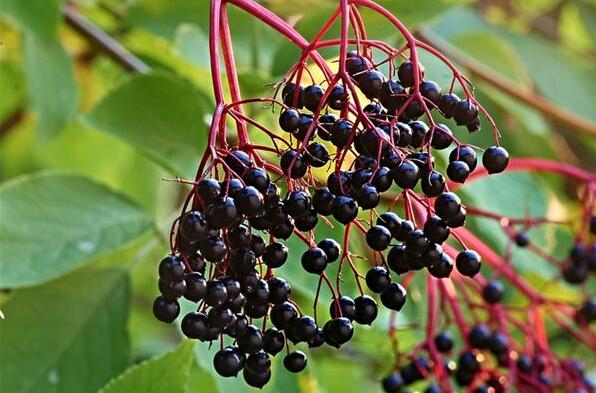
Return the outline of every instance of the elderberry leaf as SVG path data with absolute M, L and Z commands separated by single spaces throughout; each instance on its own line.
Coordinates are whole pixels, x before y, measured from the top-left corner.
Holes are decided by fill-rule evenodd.
M 129 346 L 127 328 L 130 297 L 128 276 L 123 269 L 87 269 L 37 287 L 16 290 L 2 307 L 5 318 L 0 324 L 0 340 L 3 344 L 0 366 L 0 391 L 15 393 L 94 393 L 111 378 L 125 369 L 129 361 Z
M 0 279 L 0 288 L 12 288 L 33 285 L 62 275 L 88 262 L 133 240 L 152 226 L 151 221 L 143 211 L 123 196 L 87 178 L 75 175 L 48 172 L 19 177 L 0 186 Z
M 101 393 L 126 393 L 136 391 L 150 393 L 183 393 L 187 392 L 191 367 L 194 363 L 193 356 L 193 351 L 195 344 L 190 340 L 183 340 L 175 349 L 162 356 L 152 358 L 142 363 L 132 366 L 117 377 L 113 379 L 98 392 Z
M 208 137 L 208 127 L 204 119 L 206 112 L 206 97 L 183 78 L 168 74 L 154 73 L 135 76 L 126 81 L 100 101 L 85 118 L 85 122 L 92 127 L 123 139 L 177 176 L 193 177 L 198 160 L 206 145 Z
M 0 14 L 7 16 L 9 21 L 13 22 L 18 28 L 28 33 L 34 34 L 39 38 L 53 38 L 56 34 L 58 24 L 60 20 L 60 7 L 63 0 L 24 1 L 22 0 L 2 0 L 0 3 Z

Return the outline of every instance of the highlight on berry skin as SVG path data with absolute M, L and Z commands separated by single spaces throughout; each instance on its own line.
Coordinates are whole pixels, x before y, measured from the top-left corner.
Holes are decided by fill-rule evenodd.
M 496 221 L 512 246 L 540 253 L 531 233 L 535 226 L 549 224 L 547 220 L 505 217 L 476 207 L 459 191 L 465 183 L 504 172 L 513 160 L 502 144 L 497 126 L 474 93 L 470 80 L 436 49 L 417 39 L 395 16 L 371 0 L 342 1 L 317 36 L 309 43 L 282 20 L 249 1 L 230 2 L 267 22 L 299 46 L 302 53 L 266 97 L 243 97 L 235 79 L 228 75 L 229 95 L 223 91 L 221 75 L 213 71 L 213 85 L 216 101 L 206 148 L 190 191 L 172 227 L 170 252 L 158 265 L 160 294 L 152 305 L 155 318 L 167 324 L 179 320 L 184 336 L 216 346 L 212 367 L 222 377 L 243 378 L 248 385 L 262 389 L 272 378 L 272 362 L 276 356 L 289 374 L 309 369 L 309 357 L 316 357 L 320 347 L 341 351 L 368 326 L 380 324 L 380 313 L 391 315 L 387 342 L 395 354 L 379 383 L 386 392 L 405 392 L 408 385 L 423 387 L 426 392 L 505 392 L 514 387 L 520 392 L 589 391 L 590 385 L 580 364 L 549 348 L 541 305 L 550 304 L 549 297 L 517 274 L 508 257 L 500 257 L 468 228 L 468 216 Z M 572 285 L 583 285 L 596 269 L 596 247 L 593 242 L 596 223 L 587 215 L 590 225 L 578 232 L 578 242 L 559 266 L 561 278 Z M 596 302 L 588 297 L 579 309 L 559 308 L 548 323 L 558 324 L 594 352 L 596 339 L 589 326 L 596 318 Z M 400 335 L 396 321 L 413 300 L 428 311 L 415 328 L 424 332 L 424 339 L 408 351 L 399 347 Z M 391 23 L 405 44 L 398 46 L 367 36 L 360 11 L 370 9 Z M 218 71 L 222 61 L 229 72 L 234 60 L 227 37 L 211 24 L 211 65 Z M 302 269 L 317 286 L 313 305 L 294 295 L 292 278 L 283 274 L 291 269 Z M 442 64 L 451 77 L 451 83 L 440 85 L 435 80 L 445 77 L 427 71 L 421 61 L 422 55 Z M 528 326 L 506 303 L 508 297 L 521 296 L 528 302 Z M 584 179 L 586 211 L 595 209 L 593 179 Z M 268 122 L 245 109 L 254 104 L 266 104 Z M 482 133 L 485 144 L 477 146 L 459 141 L 463 136 Z M 333 62 L 322 59 L 319 49 L 334 50 Z M 354 241 L 367 245 L 367 254 L 360 255 L 354 251 Z M 326 32 L 336 20 L 341 34 L 331 38 Z M 302 244 L 298 256 L 289 251 L 289 242 Z M 322 234 L 321 228 L 342 229 L 333 237 Z M 412 283 L 423 284 L 423 292 L 409 293 Z M 214 0 L 212 12 L 221 15 L 221 4 Z

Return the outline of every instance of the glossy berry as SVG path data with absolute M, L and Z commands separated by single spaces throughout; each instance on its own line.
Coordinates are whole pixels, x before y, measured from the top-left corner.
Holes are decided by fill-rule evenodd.
M 321 274 L 325 269 L 327 265 L 327 257 L 324 251 L 317 247 L 314 247 L 304 252 L 301 258 L 301 263 L 304 270 L 310 273 L 317 274 Z
M 514 240 L 517 246 L 522 248 L 527 246 L 529 243 L 529 238 L 527 233 L 525 232 L 520 232 L 515 235 Z
M 245 358 L 243 354 L 239 352 L 237 348 L 231 347 L 227 347 L 217 352 L 214 356 L 213 363 L 214 368 L 218 374 L 224 377 L 230 377 L 235 376 L 241 371 L 244 366 L 245 362 Z
M 468 165 L 470 172 L 474 171 L 477 165 L 477 157 L 475 151 L 471 146 L 463 145 L 452 150 L 449 156 L 449 162 L 458 161 L 463 161 Z
M 390 231 L 385 227 L 381 225 L 375 225 L 368 230 L 366 236 L 366 241 L 369 247 L 377 251 L 382 251 L 386 249 L 389 245 L 392 236 Z
M 483 359 L 482 355 L 475 351 L 468 351 L 463 352 L 460 356 L 458 360 L 459 369 L 464 372 L 473 373 L 480 371 L 481 363 Z
M 335 110 L 339 110 L 344 109 L 348 101 L 348 97 L 346 91 L 342 85 L 335 85 L 332 89 L 328 96 L 327 102 L 330 108 Z
M 396 129 L 394 133 L 394 139 L 397 143 L 397 146 L 402 147 L 406 147 L 411 144 L 413 136 L 413 131 L 409 125 L 399 121 L 396 125 Z
M 156 319 L 162 322 L 169 323 L 173 322 L 178 316 L 180 312 L 180 308 L 179 303 L 175 300 L 169 300 L 162 296 L 158 296 L 155 300 L 153 304 L 153 313 Z
M 367 286 L 371 291 L 376 293 L 380 293 L 388 289 L 391 283 L 391 279 L 390 274 L 385 268 L 378 266 L 370 269 L 369 270 L 366 275 L 366 282 Z
M 237 344 L 239 349 L 246 353 L 253 354 L 258 352 L 263 348 L 262 335 L 260 329 L 250 324 L 237 339 Z
M 354 298 L 355 307 L 356 313 L 355 311 L 354 319 L 357 323 L 362 324 L 370 325 L 376 319 L 378 312 L 378 308 L 376 303 L 374 299 L 367 295 L 362 295 Z
M 396 238 L 399 232 L 401 225 L 401 220 L 397 214 L 390 212 L 385 212 L 380 215 L 377 219 L 376 223 L 378 226 L 382 226 L 388 229 L 393 237 Z
M 208 318 L 209 326 L 213 327 L 217 327 L 218 329 L 222 330 L 228 326 L 232 322 L 234 318 L 233 314 L 229 308 L 221 307 L 213 308 L 209 309 Z
M 243 371 L 243 377 L 245 382 L 250 386 L 261 389 L 263 387 L 270 381 L 272 373 L 270 369 L 266 369 L 259 372 L 254 372 L 251 368 L 245 367 Z
M 293 217 L 297 217 L 306 214 L 310 210 L 311 206 L 311 198 L 308 192 L 300 190 L 301 191 L 294 191 L 290 192 L 284 201 L 284 211 L 288 214 Z
M 454 344 L 453 337 L 450 332 L 441 332 L 435 336 L 434 341 L 435 346 L 439 352 L 444 353 L 446 353 L 452 350 Z
M 446 241 L 450 234 L 450 230 L 446 223 L 439 217 L 435 216 L 432 216 L 425 222 L 423 230 L 426 236 L 429 241 L 435 243 L 440 244 Z
M 341 195 L 335 198 L 332 205 L 332 213 L 334 218 L 341 223 L 345 225 L 353 221 L 356 217 L 358 213 L 358 205 L 355 200 L 350 197 Z
M 420 121 L 413 121 L 409 123 L 409 125 L 412 135 L 409 145 L 415 148 L 420 148 L 424 144 L 429 128 L 424 122 Z
M 473 348 L 482 349 L 487 348 L 489 340 L 491 336 L 491 331 L 486 325 L 482 324 L 477 325 L 473 326 L 468 335 L 468 340 L 470 344 Z
M 504 286 L 500 281 L 496 280 L 490 280 L 485 285 L 482 290 L 482 296 L 485 301 L 490 304 L 495 304 L 500 302 L 503 296 L 504 292 Z
M 358 191 L 356 200 L 357 204 L 364 210 L 375 208 L 379 204 L 380 200 L 380 194 L 376 188 L 376 187 L 369 185 L 365 185 Z
M 313 194 L 312 199 L 312 205 L 316 212 L 322 215 L 327 216 L 332 213 L 332 208 L 335 197 L 328 188 L 324 187 L 316 190 Z
M 419 255 L 427 249 L 429 245 L 429 240 L 421 229 L 417 229 L 408 233 L 405 237 L 405 245 L 407 250 L 415 255 Z
M 184 294 L 186 290 L 186 283 L 184 279 L 178 282 L 167 282 L 159 278 L 158 283 L 158 287 L 161 294 L 166 298 L 170 300 L 176 300 Z
M 384 392 L 389 393 L 400 393 L 402 390 L 402 388 L 405 384 L 403 379 L 400 373 L 394 372 L 385 377 L 382 381 L 382 385 Z
M 352 77 L 359 78 L 359 74 L 368 69 L 370 65 L 369 61 L 365 58 L 361 56 L 353 56 L 346 59 L 346 70 Z
M 354 330 L 351 322 L 348 318 L 342 317 L 332 319 L 325 324 L 323 330 L 324 337 L 326 343 L 334 347 L 339 348 L 353 337 Z
M 442 124 L 438 124 L 436 128 L 432 132 L 433 134 L 431 142 L 431 146 L 435 149 L 439 150 L 443 150 L 447 148 L 451 145 L 453 137 L 453 133 L 446 125 Z
M 248 217 L 255 217 L 262 213 L 264 207 L 264 203 L 263 196 L 254 186 L 248 186 L 237 191 L 234 195 L 235 197 L 234 201 L 239 213 Z
M 334 123 L 331 127 L 329 131 L 330 135 L 330 140 L 333 145 L 339 148 L 343 148 L 346 146 L 352 131 L 352 124 L 346 120 L 340 119 Z
M 436 197 L 444 191 L 445 187 L 445 181 L 443 175 L 436 171 L 432 171 L 429 173 L 423 173 L 421 176 L 421 187 L 424 194 L 428 197 Z
M 280 114 L 279 120 L 279 124 L 282 130 L 288 132 L 292 132 L 298 129 L 300 122 L 300 116 L 299 112 L 294 109 L 287 109 Z
M 352 321 L 355 318 L 356 308 L 354 300 L 348 296 L 342 295 L 336 300 L 338 301 L 333 300 L 329 307 L 329 311 L 332 318 L 344 317 Z
M 168 283 L 181 281 L 184 278 L 185 268 L 184 264 L 180 258 L 175 256 L 167 256 L 160 262 L 158 270 L 159 272 L 159 277 L 163 280 Z
M 311 166 L 317 168 L 322 167 L 328 163 L 329 159 L 329 154 L 325 146 L 322 144 L 316 142 L 309 145 L 306 150 L 306 162 Z
M 375 70 L 371 70 L 366 72 L 365 72 L 360 76 L 358 80 L 359 86 L 361 90 L 367 98 L 371 99 L 380 97 L 382 93 L 384 85 L 385 79 L 384 75 L 380 72 Z
M 304 89 L 302 86 L 298 86 L 294 83 L 287 83 L 282 90 L 282 97 L 283 101 L 286 106 L 290 107 L 303 108 L 302 94 Z M 293 103 L 296 102 L 296 105 Z
M 398 311 L 404 306 L 406 299 L 406 291 L 404 287 L 398 283 L 391 283 L 385 291 L 381 295 L 381 300 L 384 306 L 391 310 Z
M 453 218 L 457 216 L 460 211 L 461 201 L 457 195 L 451 192 L 444 192 L 437 197 L 434 204 L 435 210 L 438 216 L 444 220 L 448 220 Z
M 414 67 L 413 63 L 409 60 L 407 60 L 399 66 L 398 71 L 398 76 L 400 81 L 402 85 L 406 87 L 410 87 L 414 86 Z M 419 63 L 420 81 L 424 76 L 424 67 Z
M 197 195 L 205 205 L 213 203 L 221 194 L 221 188 L 220 183 L 213 179 L 202 179 L 197 185 L 196 191 Z
M 290 328 L 286 329 L 288 337 L 295 343 L 302 342 L 310 342 L 314 338 L 317 332 L 318 327 L 313 318 L 309 316 L 302 316 L 293 321 Z
M 438 106 L 444 117 L 448 119 L 453 117 L 454 107 L 456 103 L 460 101 L 459 97 L 452 93 L 447 93 L 442 95 L 439 101 Z
M 253 162 L 247 153 L 241 150 L 234 150 L 224 158 L 225 163 L 239 176 L 241 176 L 247 168 L 252 166 Z M 197 190 L 198 197 L 202 199 L 201 195 L 202 193 L 201 191 Z M 218 194 L 212 198 L 210 202 L 206 202 L 207 204 L 212 202 Z
M 453 117 L 458 125 L 466 125 L 472 122 L 478 115 L 478 109 L 477 105 L 469 100 L 461 100 L 453 104 Z
M 486 149 L 482 157 L 483 166 L 485 167 L 489 174 L 493 174 L 503 172 L 506 168 L 508 164 L 509 160 L 509 155 L 507 151 L 503 147 L 497 146 L 493 146 Z
M 273 307 L 271 311 L 270 316 L 272 322 L 275 327 L 281 330 L 286 328 L 293 320 L 297 318 L 298 313 L 294 305 L 288 302 L 283 302 L 285 303 L 278 304 Z
M 194 242 L 203 240 L 207 237 L 209 232 L 209 228 L 207 222 L 204 217 L 200 212 L 196 211 L 191 211 L 184 214 L 180 220 L 180 232 L 184 238 L 190 241 Z
M 288 250 L 286 246 L 277 242 L 269 244 L 265 249 L 265 253 L 263 255 L 263 261 L 268 267 L 273 268 L 277 268 L 282 266 L 286 262 L 288 255 Z
M 203 276 L 203 275 L 197 272 L 190 272 L 185 277 L 185 288 L 184 297 L 190 301 L 197 302 L 201 300 L 206 296 L 207 292 L 207 280 Z
M 229 226 L 235 222 L 238 216 L 236 205 L 234 199 L 227 197 L 223 197 L 218 199 L 208 206 L 205 211 L 205 217 L 211 229 L 220 229 Z
M 304 106 L 312 112 L 315 112 L 320 105 L 323 96 L 325 92 L 321 86 L 317 85 L 306 86 L 302 94 L 302 97 Z
M 393 173 L 393 178 L 396 184 L 400 187 L 406 189 L 414 187 L 418 181 L 419 177 L 419 169 L 416 164 L 409 160 L 404 160 L 398 167 L 394 169 Z
M 211 280 L 207 282 L 207 292 L 205 296 L 205 302 L 209 305 L 213 307 L 218 307 L 223 305 L 227 298 L 227 289 L 225 285 L 221 281 Z
M 461 274 L 466 276 L 471 277 L 475 276 L 480 270 L 481 266 L 481 260 L 480 256 L 477 252 L 468 249 L 463 251 L 459 253 L 456 259 L 456 265 L 457 269 Z
M 302 177 L 307 173 L 308 166 L 302 154 L 295 150 L 291 149 L 282 154 L 280 161 L 280 167 L 284 173 L 286 175 L 293 179 L 297 179 Z
M 455 160 L 457 161 L 452 161 L 448 164 L 447 169 L 447 174 L 450 180 L 460 183 L 464 183 L 468 177 L 471 171 L 468 165 L 463 161 Z
M 263 335 L 263 350 L 271 355 L 275 356 L 275 355 L 283 350 L 285 344 L 285 340 L 284 336 L 282 332 L 275 328 L 268 328 Z
M 325 254 L 327 258 L 327 262 L 330 263 L 335 261 L 339 258 L 340 252 L 340 245 L 333 239 L 327 238 L 329 239 L 324 239 L 320 241 L 316 246 L 321 249 Z
M 192 312 L 186 315 L 185 315 L 181 323 L 181 329 L 184 335 L 189 338 L 194 339 L 202 339 L 207 332 L 208 328 L 208 324 L 207 317 L 202 313 L 196 312 Z
M 268 188 L 270 184 L 270 179 L 269 175 L 265 169 L 260 168 L 256 167 L 253 167 L 246 170 L 242 177 L 247 186 L 252 186 L 256 188 L 259 192 L 263 193 L 267 192 Z
M 387 264 L 391 270 L 398 274 L 402 274 L 408 272 L 410 268 L 405 258 L 405 247 L 402 243 L 391 248 L 387 256 Z
M 283 360 L 284 367 L 289 371 L 293 373 L 297 373 L 303 371 L 307 364 L 307 357 L 303 352 L 299 351 L 293 351 L 286 355 Z
M 278 277 L 273 277 L 267 281 L 268 286 L 269 290 L 268 297 L 269 302 L 273 304 L 279 304 L 284 302 L 288 300 L 291 294 L 291 286 L 287 281 L 282 278 Z
M 428 268 L 429 273 L 436 278 L 445 278 L 449 277 L 453 268 L 453 262 L 447 254 L 443 253 L 440 262 L 436 263 Z

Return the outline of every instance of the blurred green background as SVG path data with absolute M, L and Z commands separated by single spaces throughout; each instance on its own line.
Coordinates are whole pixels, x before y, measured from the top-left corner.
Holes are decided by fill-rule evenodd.
M 123 45 L 150 68 L 145 74 L 126 71 L 63 19 L 63 0 L 0 0 L 0 98 L 0 300 L 0 390 L 7 393 L 46 392 L 226 392 L 250 391 L 241 380 L 225 380 L 214 375 L 207 346 L 181 341 L 180 329 L 155 322 L 150 309 L 156 293 L 156 264 L 166 252 L 168 230 L 187 188 L 162 178 L 192 178 L 205 144 L 213 102 L 208 65 L 208 0 L 77 0 L 70 5 Z M 594 130 L 596 78 L 594 70 L 596 19 L 596 2 L 587 0 L 495 0 L 491 1 L 379 0 L 417 33 L 441 45 L 467 65 L 505 82 L 508 87 L 531 98 L 536 93 L 570 117 L 571 121 L 558 121 L 552 112 L 518 100 L 507 90 L 471 72 L 477 95 L 501 127 L 504 145 L 513 156 L 532 156 L 567 162 L 592 170 L 596 168 L 596 141 L 586 128 Z M 306 372 L 298 376 L 276 369 L 266 392 L 379 392 L 378 379 L 391 367 L 393 357 L 386 333 L 389 316 L 383 313 L 372 328 L 357 327 L 356 339 L 339 352 L 328 349 L 315 350 Z M 465 201 L 513 217 L 527 214 L 576 219 L 578 211 L 576 185 L 566 179 L 516 173 L 477 182 L 462 190 Z M 272 87 L 293 63 L 299 52 L 272 30 L 241 11 L 231 9 L 230 18 L 243 96 L 272 96 Z M 312 37 L 336 5 L 335 1 L 307 0 L 272 0 L 260 2 L 294 24 L 307 37 Z M 527 251 L 514 250 L 514 265 L 531 283 L 574 303 L 582 300 L 579 291 L 552 280 L 558 274 L 554 268 Z M 406 351 L 422 339 L 425 319 L 424 285 L 417 279 L 409 290 L 410 300 L 398 318 L 400 350 Z M 533 241 L 559 258 L 567 254 L 573 234 L 566 228 L 548 226 L 529 232 Z M 292 266 L 282 269 L 302 304 L 312 303 L 316 280 Z M 493 222 L 478 219 L 469 224 L 489 244 L 502 253 L 508 240 Z M 394 28 L 371 13 L 364 12 L 370 35 L 398 47 L 401 41 Z M 427 77 L 448 87 L 451 74 L 435 60 L 423 54 Z M 560 332 L 552 330 L 553 349 L 591 358 Z M 463 140 L 483 147 L 492 143 L 486 123 L 483 132 L 473 136 L 462 135 Z M 249 114 L 266 124 L 276 124 L 270 110 L 254 106 Z M 508 302 L 523 304 L 518 294 L 510 294 Z M 367 255 L 356 239 L 355 251 Z M 334 58 L 338 53 L 329 49 L 324 55 Z M 293 250 L 301 251 L 300 244 L 289 242 Z M 151 357 L 142 367 L 128 368 Z M 325 314 L 326 298 L 320 308 Z

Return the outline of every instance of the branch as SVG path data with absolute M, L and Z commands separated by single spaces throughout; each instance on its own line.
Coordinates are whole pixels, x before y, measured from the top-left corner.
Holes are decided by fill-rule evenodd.
M 432 32 L 430 29 L 422 28 L 416 34 L 420 40 L 429 44 L 440 50 L 448 57 L 453 59 L 469 70 L 472 75 L 481 80 L 495 87 L 540 112 L 546 117 L 557 123 L 564 125 L 570 128 L 587 134 L 593 137 L 596 136 L 596 124 L 582 117 L 576 115 L 554 104 L 550 101 L 539 95 L 533 90 L 519 86 L 501 77 L 487 67 L 458 50 Z

